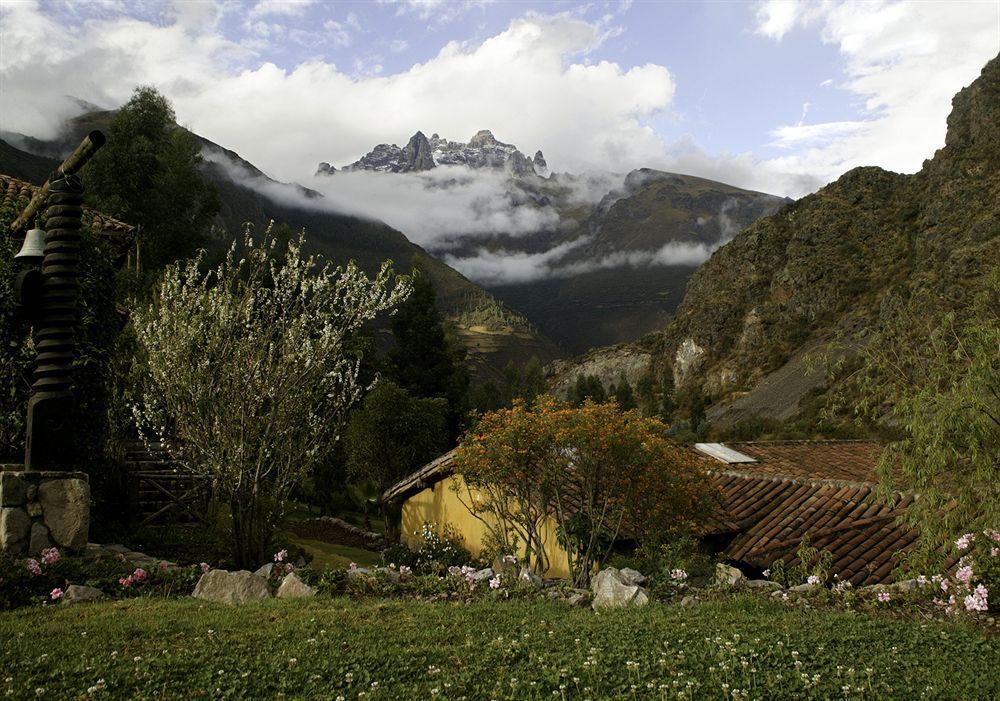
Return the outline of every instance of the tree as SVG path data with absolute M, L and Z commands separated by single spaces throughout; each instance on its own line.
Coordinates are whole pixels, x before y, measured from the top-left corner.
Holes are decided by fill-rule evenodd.
M 620 410 L 625 411 L 637 408 L 637 406 L 632 389 L 624 373 L 622 373 L 618 384 L 614 389 L 613 396 L 617 403 Z
M 349 475 L 359 481 L 371 480 L 379 496 L 391 485 L 441 454 L 448 445 L 447 400 L 443 398 L 414 398 L 404 389 L 390 381 L 383 380 L 378 382 L 351 416 L 346 435 L 347 464 Z
M 285 259 L 276 263 L 270 257 L 274 242 L 267 233 L 258 245 L 247 235 L 240 257 L 234 245 L 219 266 L 202 275 L 200 257 L 167 268 L 154 300 L 133 317 L 141 364 L 135 414 L 140 433 L 158 438 L 173 458 L 185 469 L 211 477 L 217 491 L 228 503 L 232 519 L 234 557 L 239 567 L 255 566 L 265 559 L 274 526 L 280 520 L 289 491 L 327 455 L 338 437 L 345 412 L 363 390 L 358 380 L 360 360 L 347 346 L 348 339 L 364 324 L 403 300 L 409 289 L 406 278 L 393 281 L 388 262 L 372 280 L 352 264 L 335 269 L 301 253 L 304 236 L 289 244 Z
M 894 500 L 900 492 L 915 492 L 921 496 L 904 512 L 904 522 L 919 529 L 921 539 L 915 557 L 933 558 L 959 534 L 970 531 L 995 530 L 1000 522 L 1000 270 L 994 270 L 983 287 L 961 311 L 961 317 L 929 292 L 916 294 L 907 299 L 886 300 L 893 322 L 867 339 L 862 348 L 863 363 L 842 389 L 839 406 L 852 406 L 859 416 L 891 425 L 899 437 L 888 444 L 879 464 L 882 496 Z
M 660 399 L 659 416 L 662 421 L 666 423 L 670 423 L 676 410 L 675 388 L 672 368 L 666 367 L 661 371 L 660 390 Z
M 399 385 L 418 398 L 444 397 L 447 401 L 449 433 L 452 440 L 457 438 L 464 423 L 468 406 L 467 399 L 469 379 L 463 364 L 464 349 L 446 334 L 443 319 L 436 306 L 436 294 L 433 286 L 424 274 L 415 269 L 412 277 L 413 292 L 391 318 L 391 327 L 396 345 L 388 354 L 389 376 Z
M 557 525 L 559 541 L 566 552 L 575 586 L 586 586 L 592 573 L 606 562 L 616 542 L 625 534 L 650 544 L 690 530 L 702 522 L 713 509 L 712 488 L 708 476 L 698 469 L 686 451 L 665 437 L 664 427 L 655 419 L 642 417 L 637 411 L 620 412 L 614 404 L 598 404 L 588 400 L 579 408 L 541 396 L 532 409 L 519 400 L 512 408 L 487 414 L 456 452 L 456 471 L 464 477 L 467 494 L 460 496 L 473 513 L 480 517 L 498 541 L 509 545 L 512 533 L 524 541 L 527 561 L 540 570 L 545 567 L 544 522 L 551 517 Z
M 578 375 L 574 386 L 570 393 L 570 399 L 573 404 L 578 406 L 583 404 L 588 399 L 598 403 L 603 403 L 607 397 L 604 386 L 599 378 L 595 375 L 587 375 L 581 374 Z
M 205 183 L 199 173 L 201 147 L 194 135 L 176 125 L 174 112 L 168 100 L 153 87 L 137 87 L 131 99 L 118 112 L 110 124 L 108 142 L 94 157 L 84 172 L 88 200 L 96 208 L 139 227 L 139 259 L 148 279 L 166 264 L 190 256 L 203 244 L 212 219 L 219 207 L 215 189 Z

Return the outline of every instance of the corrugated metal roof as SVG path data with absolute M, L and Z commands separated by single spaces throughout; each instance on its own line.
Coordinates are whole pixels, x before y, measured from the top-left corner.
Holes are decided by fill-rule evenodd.
M 721 443 L 695 443 L 694 448 L 700 452 L 710 456 L 723 463 L 732 464 L 753 463 L 758 461 L 754 458 L 732 449 Z

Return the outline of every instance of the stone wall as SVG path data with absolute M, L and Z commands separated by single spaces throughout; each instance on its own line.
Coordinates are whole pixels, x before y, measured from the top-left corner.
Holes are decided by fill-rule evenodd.
M 71 552 L 85 550 L 88 540 L 90 512 L 90 488 L 87 474 L 78 472 L 29 471 L 6 469 L 0 472 L 0 551 L 16 555 L 37 555 L 42 549 L 55 546 Z

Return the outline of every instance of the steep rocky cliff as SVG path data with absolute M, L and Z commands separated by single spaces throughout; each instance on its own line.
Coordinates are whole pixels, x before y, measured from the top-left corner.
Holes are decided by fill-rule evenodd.
M 823 390 L 823 377 L 808 372 L 802 351 L 832 338 L 862 339 L 866 332 L 890 321 L 895 309 L 888 300 L 930 290 L 941 302 L 941 308 L 961 313 L 988 273 L 1000 263 L 1000 56 L 986 65 L 980 77 L 954 97 L 945 145 L 914 175 L 903 175 L 872 167 L 855 168 L 824 188 L 751 225 L 713 255 L 693 276 L 683 301 L 659 341 L 659 361 L 671 366 L 678 387 L 699 388 L 720 402 L 710 416 L 726 423 L 753 413 L 788 418 L 802 398 Z M 753 395 L 774 387 L 772 374 L 783 369 L 788 382 L 799 385 L 798 397 L 785 397 L 781 406 L 756 401 Z M 841 342 L 839 353 L 849 355 L 851 342 Z

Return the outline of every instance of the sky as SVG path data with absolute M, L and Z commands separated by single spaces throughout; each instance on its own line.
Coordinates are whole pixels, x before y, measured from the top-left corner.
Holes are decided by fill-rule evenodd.
M 530 154 L 541 148 L 553 171 L 625 171 L 644 166 L 685 172 L 793 198 L 815 190 L 858 164 L 912 173 L 943 144 L 951 98 L 1000 50 L 1000 1 L 872 1 L 659 2 L 597 1 L 588 3 L 413 0 L 363 2 L 307 0 L 0 0 L 0 129 L 49 138 L 74 108 L 67 95 L 109 108 L 124 103 L 138 84 L 153 84 L 172 100 L 180 123 L 245 157 L 276 179 L 306 182 L 322 160 L 341 167 L 383 142 L 403 144 L 417 129 L 464 141 L 484 127 Z

